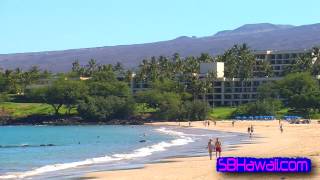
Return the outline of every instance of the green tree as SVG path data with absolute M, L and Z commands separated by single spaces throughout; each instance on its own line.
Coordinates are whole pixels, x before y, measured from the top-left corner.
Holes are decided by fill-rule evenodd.
M 272 67 L 269 61 L 263 60 L 259 61 L 256 61 L 255 69 L 256 71 L 254 74 L 255 76 L 260 77 L 271 77 L 273 76 L 273 72 Z
M 192 120 L 205 120 L 207 118 L 208 114 L 208 109 L 209 111 L 208 105 L 207 103 L 200 100 L 196 100 L 192 101 L 185 101 L 184 104 L 185 115 L 185 119 Z
M 309 101 L 306 101 L 309 99 L 319 92 L 319 85 L 317 81 L 309 74 L 311 73 L 294 73 L 288 75 L 284 78 L 278 82 L 278 88 L 279 86 L 281 96 L 285 99 L 289 107 L 290 107 L 297 110 L 303 110 L 312 108 L 313 100 Z
M 303 54 L 299 56 L 298 56 L 293 64 L 289 66 L 285 69 L 285 74 L 295 73 L 302 72 L 311 72 L 313 67 L 313 60 L 311 54 Z
M 95 81 L 93 82 L 89 82 L 88 84 L 89 90 L 89 94 L 92 96 L 99 96 L 106 97 L 112 95 L 120 97 L 127 97 L 131 96 L 131 93 L 129 88 L 127 84 L 126 83 L 117 81 L 113 82 L 108 82 L 100 81 L 102 82 Z
M 219 61 L 225 62 L 225 76 L 228 78 L 239 78 L 244 79 L 251 78 L 253 75 L 253 70 L 256 62 L 255 59 L 254 55 L 245 43 L 241 45 L 235 45 L 231 48 L 226 51 L 223 55 L 218 57 L 218 61 Z
M 67 108 L 67 114 L 70 114 L 72 108 L 76 107 L 80 100 L 81 101 L 88 93 L 88 88 L 83 82 L 79 81 L 65 81 L 65 84 L 63 85 L 64 93 L 62 94 L 64 98 L 64 104 Z
M 290 74 L 286 76 L 278 82 L 278 86 L 280 90 L 281 95 L 285 98 L 290 99 L 291 96 L 296 95 L 304 94 L 309 92 L 317 90 L 319 87 L 317 86 L 319 86 L 316 80 L 307 72 L 303 73 L 296 73 Z
M 161 118 L 168 120 L 174 120 L 179 118 L 179 114 L 177 113 L 180 111 L 182 100 L 181 102 L 181 98 L 179 94 L 171 92 L 166 92 L 162 94 L 158 100 L 159 100 L 159 109 L 158 116 Z
M 125 71 L 125 69 L 122 63 L 121 62 L 117 62 L 113 68 L 113 71 L 117 73 L 119 75 L 124 75 Z
M 0 92 L 5 92 L 9 90 L 10 88 L 9 80 L 8 79 L 4 74 L 0 74 Z
M 90 59 L 90 60 L 86 66 L 85 73 L 85 75 L 90 77 L 91 76 L 97 71 L 98 67 L 97 63 L 95 59 Z
M 79 115 L 85 119 L 93 121 L 108 121 L 112 119 L 113 118 L 126 118 L 133 114 L 134 110 L 134 106 L 133 101 L 128 101 L 127 99 L 115 96 L 100 97 L 96 96 L 94 97 L 87 97 L 84 101 L 79 104 L 78 109 Z
M 235 115 L 243 115 L 247 116 L 251 115 L 264 115 L 262 116 L 271 115 L 276 115 L 276 112 L 280 110 L 282 106 L 282 102 L 279 100 L 271 98 L 268 99 L 260 100 L 259 100 L 255 102 L 251 102 L 241 106 L 239 106 L 235 112 Z
M 279 86 L 277 82 L 268 82 L 264 84 L 263 84 L 258 87 L 258 99 L 263 100 L 263 99 L 274 98 L 276 99 L 279 98 L 280 94 L 280 91 Z
M 87 92 L 87 87 L 80 81 L 73 81 L 61 79 L 57 80 L 47 87 L 45 87 L 37 88 L 30 92 L 30 93 L 29 97 L 33 98 L 37 98 L 43 102 L 48 104 L 51 105 L 54 110 L 55 115 L 58 115 L 59 113 L 60 108 L 64 105 L 66 106 L 68 110 L 69 111 L 65 112 L 69 114 L 71 109 L 76 106 L 79 101 L 84 97 L 86 96 Z

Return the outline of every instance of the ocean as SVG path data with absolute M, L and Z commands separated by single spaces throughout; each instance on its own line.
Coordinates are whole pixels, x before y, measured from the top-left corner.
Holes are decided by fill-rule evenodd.
M 206 147 L 208 139 L 217 137 L 221 138 L 224 150 L 235 146 L 240 143 L 244 143 L 248 138 L 246 134 L 238 133 L 211 131 L 207 130 L 165 126 L 161 127 L 157 126 L 132 126 L 89 125 L 85 126 L 6 126 L 0 127 L 0 179 L 16 179 L 20 178 L 31 179 L 69 179 L 80 177 L 86 173 L 90 172 L 107 170 L 137 168 L 142 167 L 146 163 L 158 162 L 166 158 L 175 157 L 196 156 L 207 155 L 207 151 Z

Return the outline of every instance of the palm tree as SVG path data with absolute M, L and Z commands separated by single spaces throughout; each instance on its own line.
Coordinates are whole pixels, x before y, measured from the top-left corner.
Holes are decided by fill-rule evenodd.
M 207 53 L 201 53 L 200 57 L 198 57 L 198 60 L 200 63 L 213 62 L 213 58 Z
M 315 75 L 319 75 L 320 73 L 320 48 L 318 47 L 313 47 L 312 50 L 312 63 L 313 61 L 312 74 Z
M 124 70 L 124 68 L 121 62 L 117 62 L 115 66 L 114 67 L 114 71 L 117 72 L 122 73 Z
M 272 77 L 273 73 L 271 64 L 267 61 L 265 60 L 261 60 L 263 61 L 256 61 L 255 68 L 257 69 L 255 69 L 257 73 L 256 75 L 255 73 L 255 76 L 262 77 Z
M 227 50 L 226 50 L 224 54 L 220 56 L 218 56 L 217 61 L 220 62 L 224 62 L 225 64 L 225 77 L 229 78 L 233 78 L 237 76 L 237 71 L 238 65 L 237 58 L 235 52 L 237 46 L 233 46 L 233 47 Z
M 150 63 L 150 67 L 148 68 L 150 68 L 149 73 L 150 73 L 150 77 L 149 77 L 151 82 L 153 82 L 157 80 L 159 76 L 159 63 L 155 57 L 153 57 L 155 56 L 151 57 Z
M 319 60 L 320 62 L 320 48 L 318 47 L 313 47 L 312 50 L 312 57 L 314 61 L 314 63 L 320 63 Z
M 78 73 L 79 73 L 80 69 L 80 64 L 78 60 L 75 60 L 72 64 L 72 71 Z
M 125 73 L 125 75 L 124 80 L 128 83 L 130 83 L 133 79 L 135 75 L 131 70 L 127 70 Z
M 92 76 L 95 71 L 96 71 L 98 66 L 97 67 L 97 63 L 95 59 L 90 59 L 90 61 L 88 63 L 86 71 L 87 76 Z
M 146 79 L 146 77 L 148 74 L 149 65 L 148 60 L 144 59 L 143 60 L 139 66 L 138 65 L 138 70 L 136 78 L 138 81 L 142 81 Z
M 307 72 L 305 71 L 311 72 L 313 67 L 312 58 L 313 57 L 309 54 L 304 54 L 297 57 L 294 64 L 290 66 L 287 67 L 285 71 L 286 74 L 290 73 L 303 72 Z

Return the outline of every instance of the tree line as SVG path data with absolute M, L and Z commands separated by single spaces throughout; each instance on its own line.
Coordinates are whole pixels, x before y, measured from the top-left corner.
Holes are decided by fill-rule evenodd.
M 8 100 L 8 94 L 14 94 L 13 101 L 34 102 L 45 103 L 51 105 L 55 115 L 59 115 L 62 106 L 66 107 L 65 115 L 70 115 L 72 110 L 76 110 L 79 116 L 88 121 L 108 121 L 112 119 L 123 119 L 146 114 L 140 109 L 153 109 L 152 118 L 171 120 L 201 120 L 206 119 L 210 108 L 206 99 L 206 94 L 213 91 L 215 76 L 214 72 L 209 72 L 204 76 L 200 76 L 200 64 L 206 62 L 225 62 L 225 77 L 230 78 L 239 78 L 243 80 L 254 77 L 272 77 L 271 65 L 266 61 L 256 61 L 253 53 L 245 43 L 241 45 L 235 45 L 223 54 L 214 58 L 208 54 L 204 53 L 199 56 L 181 57 L 177 52 L 171 57 L 160 56 L 144 59 L 135 71 L 124 68 L 120 62 L 114 65 L 97 63 L 93 58 L 86 65 L 82 65 L 77 61 L 73 61 L 71 72 L 61 73 L 53 73 L 46 71 L 41 71 L 38 67 L 34 66 L 25 72 L 20 69 L 0 71 L 0 101 Z M 272 114 L 282 106 L 287 106 L 299 111 L 315 112 L 319 110 L 319 83 L 314 79 L 314 75 L 319 74 L 319 49 L 314 48 L 311 54 L 298 57 L 297 62 L 286 69 L 287 76 L 282 80 L 264 85 L 259 88 L 259 97 L 258 101 L 238 108 L 237 113 L 265 114 Z M 139 82 L 147 85 L 147 90 L 133 94 L 129 84 L 133 82 Z M 301 102 L 305 103 L 305 106 L 301 106 Z

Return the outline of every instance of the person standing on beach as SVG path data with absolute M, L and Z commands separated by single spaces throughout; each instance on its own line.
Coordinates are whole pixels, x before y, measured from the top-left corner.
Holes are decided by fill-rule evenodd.
M 250 129 L 251 131 L 251 135 L 253 135 L 254 129 L 253 130 L 253 126 L 252 124 Z
M 219 157 L 221 157 L 221 152 L 222 150 L 221 145 L 221 141 L 220 143 L 219 138 L 216 138 L 215 144 L 216 156 L 217 158 L 219 152 Z
M 251 136 L 251 128 L 249 126 L 247 129 L 248 134 Z
M 207 149 L 208 147 L 208 149 L 210 160 L 212 160 L 212 152 L 215 148 L 213 144 L 212 139 L 209 139 Z
M 235 121 L 232 121 L 232 125 L 234 128 Z
M 282 122 L 280 125 L 280 130 L 282 134 L 283 132 L 283 127 Z
M 210 125 L 210 121 L 208 119 L 208 128 Z
M 191 125 L 191 121 L 189 121 L 189 128 Z

